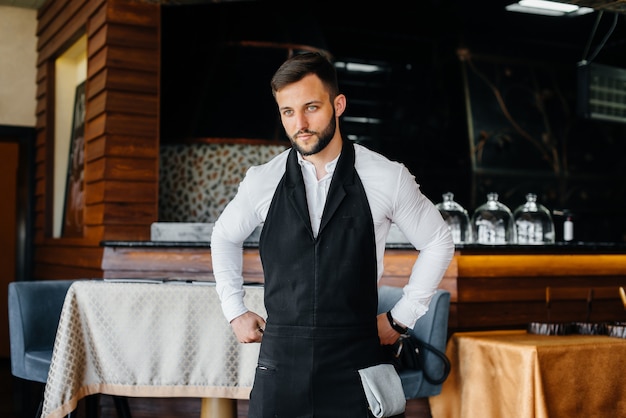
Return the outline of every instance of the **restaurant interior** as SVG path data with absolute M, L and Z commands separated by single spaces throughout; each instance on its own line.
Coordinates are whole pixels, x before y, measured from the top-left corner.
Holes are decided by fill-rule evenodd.
M 616 139 L 624 135 L 624 125 L 617 119 L 586 117 L 584 69 L 593 64 L 605 65 L 619 72 L 625 66 L 621 48 L 624 36 L 623 15 L 608 10 L 574 16 L 555 17 L 508 11 L 505 7 L 512 2 L 500 1 L 478 6 L 462 1 L 428 1 L 412 12 L 395 2 L 369 10 L 342 9 L 329 5 L 307 8 L 303 31 L 301 11 L 287 7 L 233 2 L 215 14 L 213 5 L 183 7 L 173 7 L 163 14 L 161 130 L 161 147 L 200 138 L 223 138 L 286 141 L 272 112 L 272 100 L 261 87 L 285 53 L 271 44 L 308 45 L 330 51 L 336 59 L 342 87 L 351 101 L 342 123 L 352 139 L 405 164 L 412 170 L 426 195 L 438 203 L 447 191 L 470 213 L 487 200 L 487 194 L 494 191 L 511 210 L 524 203 L 527 192 L 537 193 L 538 201 L 551 210 L 568 210 L 574 214 L 577 240 L 591 242 L 625 242 L 622 212 L 626 205 L 622 186 L 624 143 Z M 252 93 L 263 107 L 246 123 L 237 123 L 230 110 L 239 99 Z M 174 214 L 163 202 L 159 212 L 160 221 L 190 221 L 187 213 Z M 191 221 L 212 222 L 217 214 L 212 214 Z M 237 42 L 256 40 L 258 44 L 246 47 Z M 215 67 L 216 59 L 234 64 Z M 248 60 L 255 63 L 253 73 L 244 63 Z M 495 94 L 484 93 L 485 85 L 495 89 Z M 498 110 L 498 98 L 502 96 L 504 111 Z M 565 219 L 557 215 L 554 221 L 560 225 Z M 186 30 L 179 30 L 182 21 L 189 25 Z M 617 9 L 619 2 L 606 2 Z M 212 84 L 211 76 L 221 80 Z M 517 133 L 508 128 L 517 125 Z
M 315 49 L 332 55 L 349 106 L 340 123 L 348 138 L 407 165 L 424 194 L 441 208 L 451 198 L 469 222 L 457 241 L 455 256 L 439 287 L 450 294 L 446 343 L 453 368 L 440 397 L 408 399 L 405 418 L 472 417 L 480 410 L 489 416 L 620 416 L 626 409 L 626 354 L 626 312 L 626 26 L 626 0 L 574 0 L 557 2 L 578 10 L 547 14 L 543 9 L 524 10 L 512 0 L 473 2 L 461 0 L 392 1 L 373 4 L 243 0 L 0 0 L 0 77 L 0 145 L 3 198 L 0 242 L 3 252 L 0 364 L 1 368 L 0 415 L 12 418 L 34 417 L 45 385 L 26 383 L 12 375 L 6 287 L 13 281 L 154 279 L 211 282 L 210 230 L 250 164 L 262 163 L 288 147 L 269 88 L 270 75 L 289 54 Z M 192 395 L 128 396 L 132 417 L 246 417 L 248 403 L 238 393 L 227 407 L 207 401 L 232 397 L 196 392 Z M 513 220 L 532 194 L 552 230 L 537 243 L 522 240 L 515 226 L 502 242 L 480 241 L 476 221 L 493 194 Z M 418 253 L 401 237 L 388 240 L 382 285 L 403 287 Z M 580 340 L 543 340 L 539 334 L 563 334 L 555 325 L 582 323 L 621 326 L 622 338 L 579 334 Z M 503 355 L 506 371 L 477 367 L 459 369 L 461 356 L 474 365 L 492 364 L 493 358 L 479 356 L 477 346 L 493 344 L 491 355 L 513 341 L 521 351 Z M 253 235 L 244 248 L 244 278 L 254 285 L 264 280 Z M 98 399 L 98 417 L 121 416 L 106 388 Z M 80 417 L 92 413 L 85 391 L 76 400 Z M 579 380 L 603 387 L 600 392 L 570 382 Z M 472 381 L 484 395 L 463 391 Z M 50 418 L 65 412 L 72 402 L 62 404 Z M 578 367 L 586 361 L 598 370 Z

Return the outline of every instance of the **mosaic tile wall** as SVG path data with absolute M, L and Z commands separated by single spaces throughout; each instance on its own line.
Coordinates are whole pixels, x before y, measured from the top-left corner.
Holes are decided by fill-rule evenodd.
M 164 145 L 160 149 L 159 213 L 159 222 L 215 222 L 223 209 L 236 193 L 239 184 L 249 167 L 266 162 L 284 150 L 287 146 L 277 145 L 222 144 L 201 144 L 187 145 Z

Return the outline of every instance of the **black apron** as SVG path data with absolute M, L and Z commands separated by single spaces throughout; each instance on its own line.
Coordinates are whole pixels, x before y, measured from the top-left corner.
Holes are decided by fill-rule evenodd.
M 317 239 L 313 234 L 309 217 L 304 183 L 296 152 L 292 149 L 287 159 L 286 171 L 276 190 L 260 237 L 259 248 L 265 279 L 265 304 L 268 316 L 249 406 L 249 418 L 347 418 L 368 417 L 367 403 L 357 370 L 381 362 L 382 356 L 377 330 L 377 267 L 374 228 L 371 212 L 363 186 L 354 167 L 355 154 L 352 143 L 345 141 L 332 179 Z

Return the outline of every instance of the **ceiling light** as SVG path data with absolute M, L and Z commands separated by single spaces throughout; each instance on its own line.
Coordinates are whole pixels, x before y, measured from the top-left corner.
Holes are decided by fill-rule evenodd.
M 374 124 L 381 124 L 382 120 L 378 118 L 358 117 L 344 116 L 344 121 L 353 123 Z
M 522 6 L 527 7 L 531 7 L 544 9 L 548 10 L 559 11 L 566 13 L 572 12 L 578 9 L 578 6 L 564 3 L 550 1 L 538 0 L 520 0 L 518 3 Z
M 521 0 L 517 3 L 513 3 L 505 7 L 507 11 L 519 12 L 537 14 L 549 16 L 577 16 L 593 12 L 593 8 L 581 7 L 575 5 L 552 1 L 536 0 Z
M 385 69 L 378 65 L 368 64 L 349 62 L 336 62 L 335 65 L 338 68 L 344 69 L 351 72 L 365 72 L 367 73 L 383 71 Z

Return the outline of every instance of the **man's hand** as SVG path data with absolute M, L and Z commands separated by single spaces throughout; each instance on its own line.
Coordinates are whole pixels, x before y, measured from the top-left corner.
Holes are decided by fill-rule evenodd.
M 263 318 L 254 312 L 249 311 L 233 319 L 230 323 L 239 342 L 246 343 L 261 342 L 266 323 Z
M 399 339 L 400 335 L 397 331 L 392 328 L 386 315 L 386 312 L 381 314 L 377 315 L 377 321 L 378 333 L 381 345 L 390 345 L 395 343 Z

